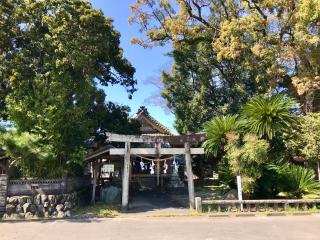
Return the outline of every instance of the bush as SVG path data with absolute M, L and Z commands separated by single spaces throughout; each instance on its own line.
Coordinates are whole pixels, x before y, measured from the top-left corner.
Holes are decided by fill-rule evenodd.
M 225 161 L 227 161 L 234 176 L 238 175 L 238 174 L 242 176 L 242 180 L 243 192 L 248 196 L 252 195 L 254 191 L 256 182 L 262 175 L 262 166 L 267 160 L 267 154 L 269 146 L 268 142 L 264 140 L 258 138 L 254 135 L 249 134 L 245 135 L 242 140 L 238 135 L 230 134 L 228 137 L 227 153 L 224 157 Z
M 315 181 L 315 175 L 314 170 L 310 168 L 306 168 L 302 166 L 295 165 L 291 165 L 288 163 L 283 163 L 285 164 L 277 165 L 273 164 L 268 167 L 275 171 L 277 175 L 277 187 L 279 192 L 278 196 L 288 198 L 320 198 L 320 184 Z

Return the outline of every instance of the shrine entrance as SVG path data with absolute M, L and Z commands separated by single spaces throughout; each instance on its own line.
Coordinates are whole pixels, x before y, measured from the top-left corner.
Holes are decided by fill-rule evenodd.
M 131 161 L 129 195 L 129 212 L 140 213 L 154 213 L 154 211 L 167 212 L 183 208 L 179 201 L 175 201 L 178 194 L 180 198 L 187 199 L 188 195 L 185 172 L 185 160 L 183 156 L 179 155 L 174 155 L 170 157 L 162 157 L 158 159 L 151 156 L 139 156 L 131 155 Z
M 169 187 L 172 191 L 180 186 L 183 187 L 186 179 L 190 209 L 195 207 L 193 175 L 191 161 L 191 156 L 197 154 L 204 154 L 204 149 L 200 147 L 192 148 L 191 145 L 199 145 L 206 137 L 202 134 L 198 134 L 182 136 L 147 136 L 123 135 L 107 133 L 108 141 L 112 146 L 116 145 L 119 147 L 110 147 L 92 153 L 85 159 L 91 163 L 93 179 L 93 201 L 94 203 L 96 185 L 101 175 L 101 167 L 106 162 L 117 159 L 120 169 L 117 173 L 118 181 L 121 185 L 121 205 L 123 210 L 128 210 L 129 204 L 129 200 L 136 194 L 144 195 L 155 194 L 157 189 L 159 194 L 164 193 Z
M 173 212 L 182 212 L 186 213 L 185 210 L 186 210 L 185 205 L 177 201 L 173 198 L 168 189 L 162 190 L 157 188 L 152 189 L 142 190 L 136 190 L 130 191 L 129 200 L 129 209 L 126 211 L 129 213 L 140 213 L 149 215 L 153 215 L 154 213 L 161 214 L 161 213 L 165 214 L 169 214 Z M 189 196 L 185 188 L 181 188 L 183 189 L 179 189 L 181 196 L 185 199 Z M 130 188 L 132 185 L 130 183 Z

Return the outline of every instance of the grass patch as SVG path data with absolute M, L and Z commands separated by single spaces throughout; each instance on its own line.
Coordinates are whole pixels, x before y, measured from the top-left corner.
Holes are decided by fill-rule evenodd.
M 83 217 L 115 217 L 119 215 L 120 205 L 118 204 L 111 204 L 99 203 L 99 202 L 94 205 L 84 207 L 76 208 L 73 212 L 72 216 Z
M 195 181 L 195 194 L 198 196 L 202 196 L 208 199 L 217 200 L 221 199 L 224 193 L 229 190 L 228 186 L 226 186 L 222 184 L 218 184 L 217 181 L 216 181 L 212 179 L 204 179 L 206 180 L 199 181 Z

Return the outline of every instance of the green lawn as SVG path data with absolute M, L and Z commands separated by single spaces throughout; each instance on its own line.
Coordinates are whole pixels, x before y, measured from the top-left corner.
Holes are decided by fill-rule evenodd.
M 222 198 L 224 192 L 228 191 L 228 187 L 224 185 L 218 184 L 216 180 L 210 179 L 208 179 L 210 178 L 199 181 L 201 180 L 196 180 L 195 183 L 195 195 L 197 196 L 204 197 L 208 199 L 214 199 L 218 200 Z
M 79 217 L 115 217 L 119 215 L 120 205 L 116 204 L 109 204 L 101 203 L 97 203 L 94 205 L 83 207 L 77 208 L 73 210 L 72 215 L 72 216 Z

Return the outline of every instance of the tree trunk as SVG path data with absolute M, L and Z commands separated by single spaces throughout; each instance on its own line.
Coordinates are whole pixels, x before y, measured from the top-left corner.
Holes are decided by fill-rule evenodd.
M 317 164 L 317 168 L 318 178 L 319 183 L 320 181 L 320 163 L 318 160 Z

